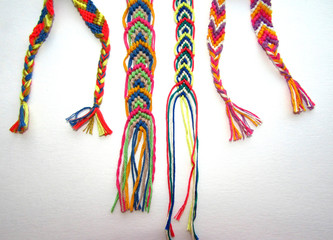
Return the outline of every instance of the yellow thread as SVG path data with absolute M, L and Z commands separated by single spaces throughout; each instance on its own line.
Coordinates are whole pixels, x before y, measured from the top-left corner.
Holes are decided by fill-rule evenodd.
M 106 132 L 100 121 L 100 119 L 99 119 L 97 114 L 95 114 L 96 118 L 96 120 L 98 128 L 99 136 L 101 136 L 105 135 Z
M 78 0 L 73 0 L 74 5 L 78 8 L 86 10 L 87 4 L 87 3 L 82 2 Z
M 183 95 L 181 98 L 181 107 L 182 115 L 186 133 L 186 138 L 190 157 L 192 157 L 193 147 L 194 149 L 193 137 L 192 132 L 190 129 L 190 116 L 188 103 Z M 192 224 L 193 220 L 192 218 L 195 199 L 195 193 L 192 189 L 192 199 L 189 217 L 188 218 L 187 230 L 191 231 L 192 229 Z M 195 186 L 196 172 L 195 170 L 197 166 L 194 163 L 195 167 L 192 178 L 192 187 L 194 187 Z M 196 153 L 194 153 L 193 156 L 193 160 L 196 159 Z M 186 111 L 186 116 L 184 110 L 184 106 Z M 193 163 L 191 163 L 192 165 L 193 167 Z
M 191 131 L 189 131 L 189 118 L 188 109 L 188 105 L 187 101 L 186 101 L 184 96 L 182 96 L 180 100 L 181 100 L 180 104 L 181 108 L 183 123 L 185 128 L 187 144 L 188 148 L 189 154 L 191 157 L 192 149 L 191 144 L 192 136 Z M 184 109 L 185 107 L 187 111 L 185 115 Z M 189 140 L 190 138 L 191 140 Z
M 176 10 L 174 15 L 174 19 L 177 24 L 178 20 L 177 22 L 177 16 L 180 9 L 184 6 L 189 10 L 191 11 L 192 15 L 193 21 L 195 21 L 195 16 L 193 7 L 187 3 L 181 3 L 183 4 L 179 4 Z
M 95 89 L 98 93 L 100 90 L 100 89 L 96 84 Z
M 290 89 L 292 101 L 292 104 L 294 109 L 294 113 L 298 113 L 302 110 L 301 109 L 305 111 L 307 109 L 305 109 L 300 95 L 296 85 L 295 84 L 294 80 L 292 78 L 288 81 L 288 85 Z
M 22 103 L 24 98 L 24 97 L 21 91 L 20 95 L 20 99 Z
M 44 19 L 43 22 L 44 20 L 44 27 L 45 25 L 44 29 L 46 32 L 50 32 L 49 31 L 52 25 L 53 20 L 53 16 L 52 16 L 49 14 L 47 14 Z
M 84 129 L 83 132 L 84 132 L 88 133 L 92 135 L 93 130 L 94 122 L 95 115 L 93 115 L 89 120 L 87 125 Z
M 24 111 L 24 121 L 26 125 L 26 127 L 28 126 L 29 116 L 29 112 L 28 105 L 24 100 L 22 103 Z
M 101 105 L 103 99 L 102 95 L 98 100 L 97 98 L 97 105 Z M 93 95 L 96 97 L 96 94 Z

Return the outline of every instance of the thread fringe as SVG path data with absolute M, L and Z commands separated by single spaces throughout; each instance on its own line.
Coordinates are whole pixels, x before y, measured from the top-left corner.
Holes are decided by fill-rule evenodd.
M 263 0 L 251 0 L 251 22 L 259 43 L 270 59 L 277 68 L 281 75 L 284 77 L 288 84 L 291 96 L 291 100 L 293 108 L 293 112 L 296 114 L 306 111 L 304 104 L 305 103 L 307 108 L 310 110 L 314 109 L 315 104 L 300 85 L 298 82 L 293 79 L 288 69 L 284 63 L 278 51 L 279 41 L 276 33 L 273 26 L 272 19 L 272 10 L 271 1 Z
M 106 136 L 112 134 L 112 130 L 108 127 L 100 110 L 99 107 L 94 106 L 93 108 L 87 107 L 83 108 L 72 115 L 66 119 L 72 127 L 76 131 L 86 124 L 88 124 L 86 127 L 83 131 L 87 133 L 92 134 L 93 130 L 94 122 L 95 117 L 97 119 L 96 120 L 98 128 L 99 136 Z M 81 112 L 88 110 L 90 110 L 84 116 L 80 117 L 78 117 Z
M 262 124 L 262 122 L 258 116 L 249 111 L 239 107 L 234 103 L 229 100 L 227 101 L 226 102 L 226 112 L 228 117 L 231 134 L 229 141 L 236 141 L 246 137 L 250 137 L 253 133 L 254 130 L 250 128 L 248 121 L 249 121 L 256 127 Z
M 11 132 L 16 133 L 23 133 L 28 129 L 29 117 L 29 112 L 28 105 L 27 103 L 23 101 L 21 104 L 19 113 L 19 117 L 18 119 L 10 129 Z
M 300 112 L 306 111 L 304 104 L 305 103 L 307 108 L 310 110 L 311 110 L 314 108 L 315 104 L 296 80 L 292 79 L 291 78 L 288 82 L 289 89 L 290 91 L 292 104 L 294 113 L 297 114 L 302 113 Z

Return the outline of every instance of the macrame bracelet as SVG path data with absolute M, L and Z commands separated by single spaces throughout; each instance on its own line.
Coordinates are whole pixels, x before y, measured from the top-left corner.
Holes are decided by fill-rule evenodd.
M 192 88 L 193 80 L 194 54 L 194 39 L 195 35 L 194 16 L 194 5 L 193 0 L 173 0 L 173 6 L 175 13 L 175 20 L 177 24 L 176 31 L 176 36 L 177 42 L 175 48 L 175 54 L 176 56 L 174 64 L 175 70 L 175 84 L 169 94 L 166 107 L 166 130 L 168 178 L 169 198 L 169 202 L 167 222 L 165 229 L 168 240 L 174 238 L 174 232 L 172 227 L 171 220 L 173 213 L 175 197 L 175 173 L 176 169 L 175 148 L 176 145 L 175 140 L 175 109 L 177 101 L 180 100 L 181 109 L 186 135 L 187 144 L 192 166 L 189 177 L 187 192 L 184 203 L 174 218 L 179 221 L 186 207 L 191 192 L 191 205 L 187 229 L 191 233 L 192 239 L 198 239 L 194 227 L 194 222 L 196 218 L 197 203 L 198 193 L 197 195 L 198 177 L 198 110 L 196 94 Z
M 265 51 L 268 56 L 277 68 L 282 76 L 284 77 L 288 84 L 290 91 L 292 104 L 294 113 L 300 113 L 306 110 L 303 103 L 305 103 L 307 108 L 311 110 L 314 108 L 315 104 L 310 98 L 297 81 L 293 79 L 278 52 L 279 41 L 275 31 L 273 27 L 272 20 L 271 0 L 251 0 L 251 13 L 252 25 L 258 39 L 259 43 Z
M 224 101 L 226 105 L 226 111 L 229 122 L 230 129 L 231 133 L 230 141 L 235 141 L 244 138 L 244 136 L 251 136 L 253 132 L 249 125 L 248 121 L 250 121 L 253 125 L 257 126 L 262 123 L 258 116 L 249 111 L 237 106 L 236 104 L 232 102 L 227 94 L 227 92 L 223 86 L 220 74 L 219 64 L 221 53 L 223 49 L 223 45 L 225 33 L 226 19 L 225 0 L 213 0 L 210 11 L 210 20 L 208 28 L 208 34 L 207 38 L 208 42 L 208 48 L 210 56 L 211 70 L 215 86 L 219 94 Z
M 127 55 L 124 61 L 124 68 L 127 73 L 125 87 L 125 94 L 127 121 L 125 125 L 118 164 L 116 184 L 118 191 L 115 201 L 111 210 L 113 212 L 118 201 L 122 212 L 137 210 L 145 211 L 149 212 L 152 196 L 152 188 L 154 179 L 155 167 L 155 151 L 156 133 L 154 116 L 151 112 L 152 108 L 152 96 L 154 85 L 154 71 L 156 66 L 154 21 L 153 0 L 127 0 L 127 8 L 123 17 L 123 24 L 125 29 L 124 40 L 127 50 Z M 132 178 L 132 186 L 129 186 L 130 178 Z M 133 191 L 130 195 L 130 189 Z
M 104 91 L 104 86 L 106 67 L 110 51 L 109 34 L 109 30 L 107 22 L 102 14 L 100 13 L 91 0 L 71 0 L 77 9 L 85 22 L 92 32 L 100 41 L 102 45 L 101 55 L 98 66 L 97 78 L 94 95 L 94 103 L 93 107 L 86 107 L 75 113 L 66 119 L 76 131 L 82 126 L 88 123 L 87 127 L 83 130 L 91 134 L 93 129 L 94 119 L 96 117 L 99 132 L 99 136 L 111 134 L 112 132 L 107 125 L 99 108 L 102 102 Z M 53 0 L 45 0 L 44 3 L 40 18 L 29 39 L 30 44 L 26 54 L 23 72 L 22 83 L 20 98 L 21 105 L 20 108 L 18 121 L 10 128 L 10 131 L 15 132 L 23 133 L 28 129 L 29 116 L 28 101 L 31 88 L 32 75 L 35 57 L 40 47 L 46 40 L 50 32 L 54 17 Z M 84 116 L 80 117 L 78 116 L 84 111 L 89 111 Z

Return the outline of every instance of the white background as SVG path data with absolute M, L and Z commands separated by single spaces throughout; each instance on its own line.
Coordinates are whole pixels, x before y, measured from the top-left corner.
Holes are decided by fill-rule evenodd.
M 122 14 L 126 6 L 125 1 L 110 1 L 94 0 L 95 4 L 106 17 L 110 27 L 111 53 L 107 74 L 104 100 L 101 109 L 108 124 L 114 132 L 111 136 L 98 138 L 96 126 L 94 136 L 72 131 L 65 118 L 83 107 L 92 105 L 96 72 L 100 49 L 99 42 L 85 25 L 70 0 L 55 0 L 56 16 L 51 34 L 37 55 L 30 101 L 30 127 L 24 135 L 12 134 L 8 130 L 17 119 L 23 61 L 28 44 L 28 37 L 39 18 L 42 0 L 12 1 L 0 0 L 0 84 L 0 117 L 0 240 L 33 239 L 70 239 L 77 240 L 132 239 L 163 239 L 168 203 L 165 131 L 165 107 L 167 95 L 173 84 L 174 36 L 175 26 L 171 1 L 156 0 L 154 5 L 156 14 L 156 47 L 157 61 L 153 107 L 157 128 L 157 158 L 153 200 L 150 213 L 120 213 L 119 204 L 114 214 L 109 213 L 116 193 L 115 177 L 123 129 L 126 120 L 123 94 L 125 75 L 122 64 L 126 52 L 123 42 Z M 234 102 L 260 116 L 265 124 L 255 130 L 253 137 L 234 143 L 228 142 L 229 132 L 225 108 L 212 83 L 206 40 L 210 1 L 197 0 L 195 4 L 196 22 L 195 88 L 199 103 L 199 168 L 200 172 L 198 210 L 196 229 L 200 239 L 253 240 L 324 240 L 333 239 L 333 131 L 332 114 L 333 92 L 332 55 L 333 5 L 331 0 L 273 0 L 273 21 L 280 40 L 280 52 L 291 72 L 316 103 L 315 110 L 297 115 L 293 115 L 287 85 L 257 43 L 250 21 L 249 1 L 239 0 L 227 1 L 227 22 L 225 46 L 220 66 L 224 84 Z M 178 136 L 176 202 L 176 211 L 184 200 L 187 180 L 190 167 L 180 115 L 178 110 Z M 191 239 L 186 230 L 187 208 L 180 223 L 173 223 L 177 239 Z

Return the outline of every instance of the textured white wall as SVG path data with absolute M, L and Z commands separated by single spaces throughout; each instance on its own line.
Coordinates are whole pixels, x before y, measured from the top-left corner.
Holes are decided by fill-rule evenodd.
M 165 148 L 165 105 L 168 92 L 173 84 L 173 52 L 175 27 L 171 1 L 155 0 L 157 42 L 156 47 L 158 63 L 155 75 L 156 84 L 153 99 L 153 110 L 157 125 L 157 166 L 153 200 L 150 214 L 135 213 L 121 214 L 118 207 L 112 215 L 109 211 L 116 193 L 115 176 L 121 137 L 125 120 L 123 93 L 125 73 L 121 67 L 125 52 L 121 19 L 126 1 L 109 1 L 95 0 L 96 5 L 106 17 L 110 26 L 112 50 L 107 73 L 104 102 L 101 108 L 107 121 L 114 132 L 110 137 L 102 138 L 72 131 L 64 119 L 78 109 L 91 105 L 100 45 L 84 24 L 70 0 L 55 0 L 56 19 L 50 36 L 37 55 L 31 97 L 29 103 L 31 116 L 29 131 L 23 135 L 12 134 L 7 130 L 17 119 L 21 73 L 28 37 L 38 19 L 42 4 L 42 0 L 18 1 L 0 0 L 0 84 L 0 117 L 0 240 L 43 239 L 103 240 L 110 239 L 163 239 L 168 202 Z M 231 97 L 237 104 L 258 114 L 265 123 L 255 131 L 253 138 L 235 143 L 228 143 L 229 132 L 223 103 L 215 91 L 210 74 L 206 38 L 210 1 L 197 0 L 195 4 L 196 26 L 195 88 L 199 102 L 200 174 L 197 231 L 201 239 L 251 240 L 324 240 L 333 239 L 333 152 L 332 148 L 333 132 L 332 114 L 333 90 L 332 71 L 333 3 L 329 0 L 273 0 L 273 21 L 281 42 L 280 52 L 292 74 L 308 92 L 317 105 L 315 110 L 296 116 L 292 113 L 287 85 L 256 42 L 250 22 L 249 1 L 235 0 L 227 2 L 227 20 L 226 39 L 221 64 L 222 77 Z M 185 151 L 178 151 L 177 174 L 176 209 L 184 199 L 190 163 L 185 150 L 185 139 L 179 139 L 178 143 Z M 188 213 L 187 209 L 180 223 L 174 223 L 176 239 L 191 239 L 185 228 Z

